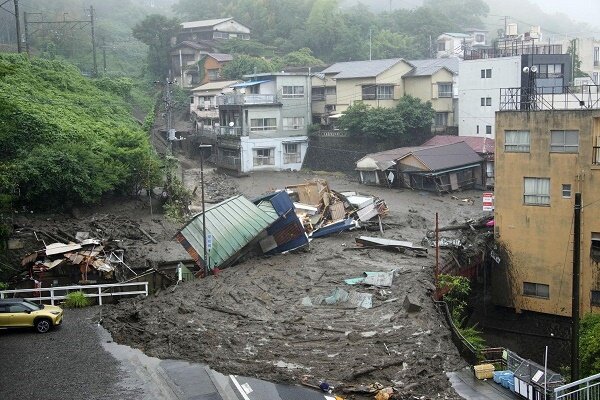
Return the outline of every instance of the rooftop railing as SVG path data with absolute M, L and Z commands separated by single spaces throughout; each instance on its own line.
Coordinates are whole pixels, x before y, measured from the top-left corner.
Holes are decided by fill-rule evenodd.
M 523 111 L 585 109 L 600 109 L 600 86 L 596 85 L 582 85 L 578 86 L 536 87 L 500 88 L 500 111 Z

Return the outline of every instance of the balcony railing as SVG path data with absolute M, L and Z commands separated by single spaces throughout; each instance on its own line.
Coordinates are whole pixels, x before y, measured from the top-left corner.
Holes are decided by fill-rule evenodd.
M 268 104 L 275 104 L 279 103 L 279 96 L 275 94 L 251 94 L 231 93 L 221 95 L 216 97 L 218 106 L 227 105 L 245 105 Z
M 240 127 L 233 127 L 225 126 L 227 127 L 220 126 L 222 127 L 218 127 L 214 128 L 217 134 L 217 135 L 230 136 L 239 137 L 244 136 L 248 136 L 248 131 L 246 128 Z
M 500 111 L 525 111 L 548 110 L 583 109 L 600 109 L 600 86 L 596 85 L 583 85 L 572 87 L 564 86 L 554 87 L 530 87 L 504 88 L 500 89 Z

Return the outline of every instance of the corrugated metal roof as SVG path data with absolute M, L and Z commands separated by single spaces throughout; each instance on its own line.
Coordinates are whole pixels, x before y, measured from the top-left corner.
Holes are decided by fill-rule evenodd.
M 401 58 L 393 58 L 395 59 L 373 60 L 346 62 L 335 63 L 321 72 L 324 74 L 328 74 L 335 73 L 335 79 L 353 78 L 374 77 L 384 72 L 400 62 L 405 61 Z
M 256 81 L 250 81 L 238 83 L 231 86 L 232 87 L 236 88 L 240 88 L 252 86 L 268 82 L 270 82 L 270 80 L 258 80 Z
M 260 208 L 244 197 L 240 195 L 224 201 L 206 210 L 206 232 L 213 235 L 213 244 L 210 253 L 210 269 L 218 266 L 227 265 L 228 261 L 276 220 L 278 216 L 275 210 L 271 211 L 266 207 Z M 194 250 L 202 257 L 204 253 L 202 214 L 198 214 L 179 232 L 186 239 Z
M 437 135 L 422 144 L 422 146 L 436 146 L 455 143 L 464 142 L 472 148 L 476 152 L 482 154 L 493 154 L 495 151 L 495 140 L 487 137 L 465 136 L 441 135 Z
M 219 81 L 209 82 L 193 89 L 191 90 L 194 91 L 200 91 L 217 90 L 221 90 L 237 83 L 238 83 L 238 81 L 232 80 L 230 81 Z
M 184 29 L 203 27 L 210 27 L 218 24 L 224 22 L 228 21 L 233 19 L 233 17 L 228 17 L 230 18 L 213 19 L 196 21 L 186 22 L 181 23 L 181 27 Z
M 430 59 L 420 60 L 413 60 L 407 61 L 416 67 L 413 70 L 404 76 L 429 76 L 433 74 L 443 68 L 447 69 L 454 74 L 458 74 L 459 70 L 459 59 L 455 57 L 449 58 Z

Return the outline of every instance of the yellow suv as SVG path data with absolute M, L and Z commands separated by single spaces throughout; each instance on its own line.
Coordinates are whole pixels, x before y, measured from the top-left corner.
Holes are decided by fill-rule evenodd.
M 63 311 L 60 307 L 40 304 L 40 305 L 24 299 L 12 298 L 14 299 L 0 299 L 0 329 L 9 328 L 33 327 L 38 333 L 46 333 L 52 328 L 61 324 L 63 319 Z

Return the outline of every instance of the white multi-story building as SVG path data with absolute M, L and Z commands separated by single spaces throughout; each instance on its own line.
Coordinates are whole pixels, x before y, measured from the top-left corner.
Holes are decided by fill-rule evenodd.
M 282 72 L 247 75 L 248 81 L 228 86 L 235 90 L 216 96 L 216 102 L 219 112 L 219 125 L 212 130 L 216 132 L 215 161 L 218 167 L 241 173 L 263 170 L 300 170 L 308 145 L 308 126 L 311 121 L 310 76 L 305 73 L 288 73 Z
M 566 54 L 539 54 L 535 53 L 504 57 L 461 60 L 460 65 L 459 116 L 459 136 L 484 136 L 490 138 L 495 138 L 495 113 L 500 110 L 501 89 L 516 88 L 515 93 L 522 97 L 526 93 L 519 88 L 534 90 L 531 85 L 535 86 L 535 93 L 542 95 L 552 93 L 556 94 L 565 92 L 571 78 L 571 57 Z M 515 100 L 527 106 L 524 98 Z M 524 72 L 525 67 L 529 68 L 534 73 Z

